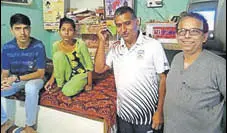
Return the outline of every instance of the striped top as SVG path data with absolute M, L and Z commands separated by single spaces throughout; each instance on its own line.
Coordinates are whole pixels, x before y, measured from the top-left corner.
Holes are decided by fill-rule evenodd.
M 143 36 L 141 32 L 136 42 L 129 50 L 126 46 L 123 39 L 117 44 L 113 44 L 110 49 L 107 55 L 106 60 L 106 64 L 114 70 L 115 79 L 117 90 L 117 113 L 119 117 L 128 122 L 133 124 L 142 125 L 152 124 L 152 117 L 157 108 L 158 98 L 158 73 L 161 73 L 169 69 L 169 64 L 166 57 L 164 50 L 159 42 L 151 38 Z
M 45 69 L 45 64 L 46 56 L 44 44 L 40 41 L 36 39 L 31 37 L 31 41 L 29 45 L 26 49 L 21 49 L 19 48 L 15 38 L 12 40 L 3 45 L 1 54 L 2 56 L 1 57 L 2 69 L 6 70 L 10 70 L 10 73 L 13 74 L 18 75 L 22 75 L 30 73 L 37 71 L 37 69 Z

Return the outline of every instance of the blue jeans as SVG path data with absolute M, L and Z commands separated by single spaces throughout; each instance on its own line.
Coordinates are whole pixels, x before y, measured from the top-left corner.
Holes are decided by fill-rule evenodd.
M 10 96 L 14 94 L 24 88 L 25 90 L 25 105 L 26 119 L 25 124 L 28 126 L 34 126 L 32 125 L 36 124 L 36 118 L 38 109 L 38 105 L 39 93 L 40 89 L 43 87 L 44 83 L 43 79 L 34 79 L 26 81 L 22 81 L 15 83 L 13 83 L 11 87 L 4 90 L 1 90 L 1 97 Z M 5 123 L 8 119 L 7 113 L 5 111 L 1 103 L 1 125 Z

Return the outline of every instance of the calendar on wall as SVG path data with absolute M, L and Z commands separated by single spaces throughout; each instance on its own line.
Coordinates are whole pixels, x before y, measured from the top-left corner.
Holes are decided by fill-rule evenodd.
M 70 3 L 69 4 L 69 0 L 43 0 L 43 15 L 44 29 L 49 30 L 58 30 L 59 26 L 60 19 L 63 18 L 65 13 L 68 8 Z

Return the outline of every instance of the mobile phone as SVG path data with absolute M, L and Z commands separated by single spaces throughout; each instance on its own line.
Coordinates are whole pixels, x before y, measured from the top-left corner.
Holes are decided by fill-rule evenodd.
M 112 35 L 112 33 L 110 29 L 110 28 L 107 27 L 105 30 L 107 32 L 111 35 Z

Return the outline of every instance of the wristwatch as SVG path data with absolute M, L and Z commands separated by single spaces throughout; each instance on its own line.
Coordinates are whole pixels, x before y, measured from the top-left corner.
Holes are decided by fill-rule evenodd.
M 16 78 L 15 82 L 20 82 L 20 76 L 17 75 Z

